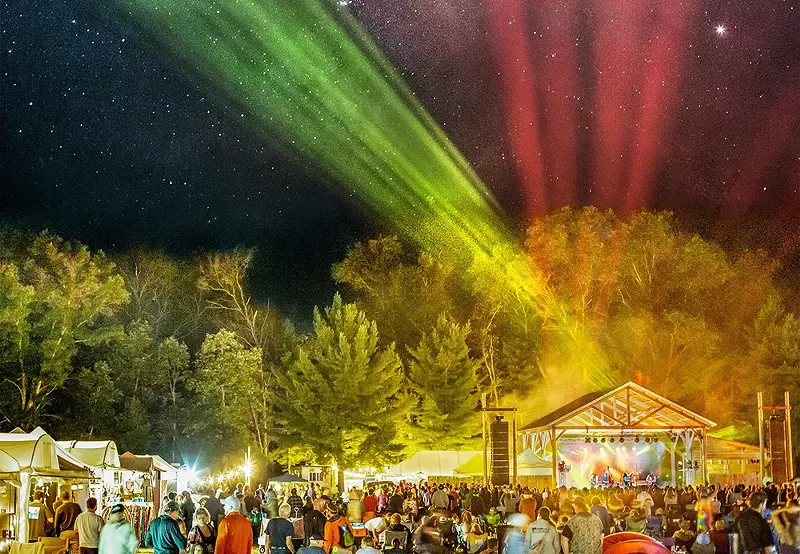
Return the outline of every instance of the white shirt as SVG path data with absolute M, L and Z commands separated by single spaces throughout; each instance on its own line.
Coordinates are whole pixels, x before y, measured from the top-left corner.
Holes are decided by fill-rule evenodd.
M 385 520 L 381 517 L 376 517 L 367 521 L 364 525 L 366 529 L 374 533 L 379 533 L 385 530 L 387 527 Z
M 362 547 L 356 551 L 356 554 L 381 554 L 381 551 L 378 550 L 372 547 Z
M 75 523 L 75 528 L 79 537 L 79 546 L 86 548 L 99 548 L 100 535 L 104 522 L 102 517 L 93 512 L 86 511 L 77 516 Z

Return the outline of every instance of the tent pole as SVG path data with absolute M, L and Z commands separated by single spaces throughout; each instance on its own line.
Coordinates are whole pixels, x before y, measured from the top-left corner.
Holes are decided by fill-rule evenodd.
M 487 394 L 482 392 L 482 409 L 481 413 L 482 419 L 482 435 L 483 457 L 483 482 L 484 486 L 489 486 L 488 471 L 488 453 L 487 444 L 486 421 L 486 412 Z
M 28 510 L 30 491 L 31 475 L 27 472 L 20 472 L 20 481 L 21 485 L 18 494 L 18 507 L 16 516 L 17 520 L 17 541 L 23 543 L 28 543 Z
M 516 487 L 518 483 L 518 477 L 517 454 L 517 414 L 515 410 L 512 425 L 512 431 L 513 435 L 512 439 L 513 465 L 513 486 Z

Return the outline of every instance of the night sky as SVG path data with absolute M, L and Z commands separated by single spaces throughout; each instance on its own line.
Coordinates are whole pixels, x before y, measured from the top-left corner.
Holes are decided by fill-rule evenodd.
M 673 210 L 685 226 L 731 247 L 763 247 L 782 260 L 790 277 L 799 275 L 800 199 L 800 1 L 766 0 L 702 1 L 577 0 L 572 2 L 515 0 L 358 0 L 342 5 L 359 20 L 437 122 L 460 149 L 520 229 L 529 218 L 566 205 L 595 205 L 627 213 L 643 207 Z M 354 242 L 382 231 L 380 214 L 365 214 L 332 191 L 328 178 L 216 96 L 141 33 L 109 12 L 106 2 L 13 0 L 2 3 L 0 208 L 3 220 L 27 228 L 48 230 L 112 252 L 138 243 L 181 255 L 240 244 L 259 248 L 252 282 L 260 299 L 269 298 L 292 318 L 308 319 L 312 305 L 328 302 L 334 289 L 329 269 Z

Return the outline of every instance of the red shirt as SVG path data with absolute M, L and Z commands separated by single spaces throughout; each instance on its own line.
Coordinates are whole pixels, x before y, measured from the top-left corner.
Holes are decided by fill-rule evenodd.
M 364 497 L 363 501 L 364 511 L 367 512 L 376 512 L 378 505 L 378 499 L 373 495 L 369 495 Z

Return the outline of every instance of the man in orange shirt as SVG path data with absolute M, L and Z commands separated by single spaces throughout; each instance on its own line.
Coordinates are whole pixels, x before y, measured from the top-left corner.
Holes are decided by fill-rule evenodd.
M 222 502 L 225 510 L 225 518 L 220 522 L 216 545 L 215 554 L 251 554 L 253 543 L 253 534 L 251 522 L 240 513 L 241 504 L 235 496 L 229 496 Z

